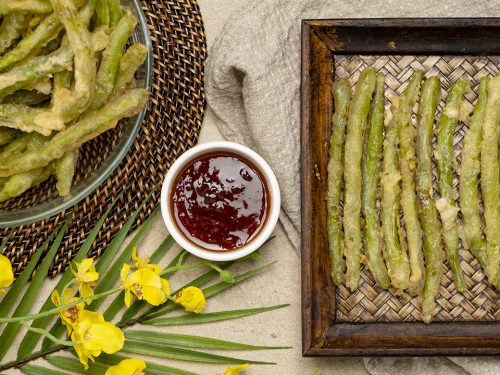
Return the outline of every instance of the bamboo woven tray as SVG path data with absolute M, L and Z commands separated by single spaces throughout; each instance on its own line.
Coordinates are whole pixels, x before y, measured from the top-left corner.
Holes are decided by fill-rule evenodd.
M 149 215 L 159 202 L 159 188 L 169 167 L 178 156 L 196 144 L 204 115 L 205 97 L 203 82 L 204 67 L 207 51 L 202 19 L 196 0 L 142 0 L 141 4 L 147 20 L 153 44 L 153 82 L 148 112 L 135 142 L 124 159 L 110 177 L 90 195 L 71 210 L 45 220 L 16 228 L 0 229 L 0 243 L 8 234 L 10 238 L 4 253 L 13 263 L 16 274 L 20 272 L 51 231 L 69 214 L 74 214 L 50 272 L 52 276 L 64 270 L 86 236 L 111 203 L 119 194 L 123 194 L 106 220 L 90 252 L 93 257 L 99 256 L 116 233 L 152 190 L 152 195 L 136 219 L 134 229 Z M 78 166 L 76 178 L 85 178 L 111 151 L 122 134 L 118 127 L 115 131 L 109 132 L 87 144 Z M 28 191 L 28 199 L 42 199 L 55 194 L 53 180 Z M 26 205 L 21 199 L 8 201 L 13 205 Z
M 304 21 L 302 39 L 302 213 L 303 351 L 305 355 L 447 355 L 500 354 L 500 310 L 499 295 L 484 279 L 484 275 L 476 259 L 466 249 L 460 248 L 461 263 L 466 278 L 467 290 L 464 294 L 457 293 L 447 264 L 442 281 L 434 322 L 429 325 L 421 323 L 421 300 L 405 294 L 396 296 L 378 287 L 367 270 L 363 270 L 359 289 L 352 293 L 343 284 L 336 288 L 331 281 L 326 226 L 326 173 L 333 101 L 330 88 L 335 78 L 346 78 L 354 86 L 361 71 L 367 66 L 373 66 L 387 75 L 386 95 L 401 94 L 414 71 L 418 69 L 426 71 L 428 76 L 440 74 L 444 99 L 451 84 L 464 75 L 471 81 L 472 90 L 465 95 L 470 104 L 475 104 L 479 77 L 499 75 L 500 59 L 500 19 L 473 20 L 469 19 L 394 19 L 389 20 L 342 20 Z M 459 163 L 463 137 L 467 128 L 463 123 L 455 132 L 454 147 Z M 458 195 L 458 180 L 455 175 L 454 185 Z

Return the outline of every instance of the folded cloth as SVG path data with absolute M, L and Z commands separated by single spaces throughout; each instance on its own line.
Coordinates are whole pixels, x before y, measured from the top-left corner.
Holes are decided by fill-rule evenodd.
M 255 150 L 266 159 L 276 174 L 282 191 L 282 210 L 280 219 L 293 245 L 298 249 L 300 241 L 300 178 L 299 171 L 300 149 L 300 37 L 301 19 L 314 18 L 391 17 L 460 17 L 500 16 L 500 0 L 426 0 L 418 1 L 396 0 L 335 0 L 254 0 L 248 2 L 231 16 L 210 52 L 206 72 L 206 89 L 209 106 L 215 114 L 218 128 L 228 140 L 245 144 Z M 372 374 L 399 375 L 402 369 L 412 374 L 500 374 L 500 359 L 412 359 L 375 358 L 365 360 L 366 367 Z

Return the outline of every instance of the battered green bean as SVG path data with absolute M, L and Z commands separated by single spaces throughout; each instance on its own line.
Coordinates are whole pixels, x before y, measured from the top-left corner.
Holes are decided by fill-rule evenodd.
M 410 279 L 409 290 L 411 294 L 420 294 L 424 284 L 423 271 L 424 263 L 422 251 L 422 230 L 419 222 L 417 210 L 417 201 L 415 188 L 414 175 L 416 166 L 415 143 L 415 130 L 411 120 L 412 110 L 417 100 L 423 75 L 423 71 L 416 71 L 410 81 L 401 99 L 396 121 L 397 121 L 400 149 L 399 161 L 402 179 L 401 204 L 405 225 L 408 248 L 408 252 L 410 263 Z
M 418 135 L 417 140 L 418 160 L 416 178 L 416 184 L 419 201 L 419 217 L 424 235 L 425 277 L 425 283 L 423 291 L 422 313 L 424 322 L 431 323 L 435 308 L 435 299 L 438 294 L 443 270 L 443 254 L 440 237 L 441 226 L 433 199 L 432 174 L 432 142 L 433 128 L 437 106 L 440 100 L 441 87 L 439 77 L 431 77 L 424 82 L 422 89 L 417 118 Z
M 16 129 L 29 133 L 36 132 L 47 136 L 51 134 L 53 128 L 37 126 L 34 121 L 35 117 L 44 112 L 44 109 L 35 108 L 24 105 L 6 104 L 0 104 L 0 126 Z
M 370 106 L 371 98 L 375 88 L 376 80 L 376 74 L 374 68 L 367 68 L 362 72 L 356 85 L 355 92 L 350 104 L 345 145 L 345 156 L 344 179 L 345 184 L 344 203 L 344 221 L 345 253 L 347 269 L 346 274 L 346 285 L 353 291 L 358 288 L 360 276 L 361 246 L 361 224 L 360 220 L 361 208 L 361 187 L 362 183 L 361 166 L 361 162 L 363 151 L 363 142 L 365 129 Z
M 96 0 L 97 25 L 98 26 L 102 27 L 109 26 L 110 24 L 110 12 L 108 4 L 108 0 Z
M 75 119 L 89 107 L 94 96 L 95 88 L 96 65 L 90 32 L 78 18 L 76 7 L 74 7 L 70 0 L 50 0 L 54 10 L 60 21 L 64 26 L 69 43 L 74 55 L 74 77 L 75 83 L 74 90 L 68 94 L 64 101 L 54 103 L 61 105 L 53 108 L 53 112 L 65 123 L 69 122 Z
M 121 19 L 123 12 L 120 4 L 120 0 L 108 0 L 108 6 L 110 17 L 110 25 L 114 25 Z
M 6 72 L 0 74 L 0 98 L 11 94 L 37 81 L 42 78 L 54 73 L 73 68 L 71 66 L 73 54 L 70 48 L 60 48 L 60 49 L 48 55 L 33 58 L 24 64 L 17 66 Z
M 332 281 L 337 285 L 341 284 L 343 274 L 342 237 L 340 204 L 343 175 L 343 162 L 345 131 L 350 100 L 352 95 L 352 90 L 347 80 L 339 79 L 334 82 L 332 89 L 334 100 L 335 113 L 332 118 L 332 122 L 328 168 L 327 211 L 328 209 L 327 224 Z
M 36 13 L 49 13 L 53 10 L 48 0 L 0 0 L 0 15 L 5 15 L 13 12 Z
M 14 129 L 4 127 L 0 127 L 0 145 L 4 145 L 8 144 L 14 140 L 19 133 L 19 132 Z
M 480 79 L 478 99 L 469 126 L 468 130 L 464 137 L 463 148 L 461 162 L 461 170 L 459 175 L 460 181 L 460 204 L 464 233 L 464 246 L 469 249 L 478 260 L 485 272 L 487 268 L 487 260 L 486 245 L 482 233 L 482 221 L 480 216 L 479 203 L 479 193 L 477 180 L 480 173 L 480 159 L 482 132 L 482 125 L 485 113 L 488 91 L 487 87 L 489 78 L 484 77 Z
M 19 90 L 8 96 L 3 99 L 3 103 L 8 104 L 17 104 L 28 105 L 33 106 L 38 105 L 49 100 L 51 95 L 41 93 L 36 90 Z
M 0 152 L 0 164 L 4 163 L 14 156 L 20 154 L 26 150 L 28 141 L 31 135 L 32 134 L 23 134 L 15 139 L 11 142 L 5 146 L 3 148 Z
M 500 76 L 496 76 L 488 82 L 488 95 L 482 130 L 481 157 L 481 186 L 484 202 L 484 212 L 488 262 L 487 267 L 487 273 L 489 280 L 499 287 L 498 281 L 500 280 L 499 272 L 500 262 L 500 201 L 499 152 L 498 148 L 500 139 Z
M 35 152 L 27 152 L 18 157 L 11 159 L 0 165 L 0 176 L 10 176 L 28 171 L 48 165 L 53 160 L 58 159 L 63 156 L 66 152 L 74 150 L 78 148 L 84 143 L 110 128 L 110 126 L 114 125 L 122 118 L 133 116 L 139 112 L 147 103 L 149 92 L 143 89 L 135 89 L 127 91 L 122 95 L 106 104 L 101 110 L 88 114 L 75 124 L 60 132 L 53 137 L 42 149 Z
M 15 12 L 8 14 L 4 17 L 0 26 L 0 54 L 4 53 L 11 46 L 15 40 L 17 40 L 26 29 L 29 22 L 29 17 L 24 13 L 19 13 Z
M 0 191 L 0 202 L 19 196 L 30 188 L 35 186 L 48 179 L 52 172 L 52 168 L 48 166 L 9 177 L 4 183 Z
M 54 174 L 57 180 L 56 187 L 60 196 L 65 197 L 70 194 L 71 187 L 74 175 L 79 152 L 78 150 L 73 150 L 66 153 L 59 159 L 55 161 L 54 166 Z
M 133 29 L 137 23 L 137 19 L 133 15 L 127 14 L 121 18 L 111 33 L 110 39 L 108 47 L 104 50 L 98 72 L 97 71 L 96 88 L 96 94 L 91 109 L 95 110 L 99 108 L 107 101 L 113 90 L 117 73 L 126 43 L 130 37 Z
M 459 244 L 457 218 L 459 209 L 455 206 L 453 184 L 453 163 L 454 159 L 453 140 L 455 128 L 459 117 L 461 104 L 468 84 L 465 79 L 459 79 L 452 87 L 448 95 L 447 101 L 438 121 L 438 133 L 437 140 L 439 177 L 438 182 L 441 198 L 436 201 L 436 206 L 440 214 L 443 227 L 443 238 L 448 262 L 453 274 L 455 285 L 459 292 L 465 291 L 465 283 L 460 264 L 460 259 L 458 251 Z
M 134 44 L 124 53 L 120 61 L 119 69 L 117 73 L 113 90 L 111 97 L 115 97 L 119 95 L 125 91 L 128 84 L 132 81 L 137 70 L 144 62 L 147 56 L 148 51 L 146 46 L 142 44 Z
M 372 104 L 370 120 L 370 127 L 363 165 L 362 211 L 364 216 L 365 222 L 366 252 L 367 264 L 376 282 L 383 288 L 388 289 L 391 284 L 383 258 L 383 241 L 380 230 L 380 221 L 376 206 L 379 178 L 381 171 L 381 157 L 383 142 L 384 116 L 385 98 L 384 94 L 385 84 L 385 75 L 378 72 L 374 98 Z
M 396 119 L 399 105 L 398 98 L 394 98 L 391 107 L 391 111 L 386 117 L 386 137 L 383 144 L 383 169 L 381 181 L 382 188 L 381 199 L 381 216 L 383 237 L 385 245 L 383 249 L 383 254 L 386 262 L 388 274 L 392 284 L 399 292 L 405 289 L 409 286 L 410 269 L 407 254 L 400 242 L 399 228 L 400 196 L 401 192 L 400 187 L 401 175 L 398 169 L 398 132 Z M 403 236 L 400 241 L 404 241 Z

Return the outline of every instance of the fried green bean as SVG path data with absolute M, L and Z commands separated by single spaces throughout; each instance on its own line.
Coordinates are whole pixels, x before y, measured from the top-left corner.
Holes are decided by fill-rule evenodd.
M 496 76 L 488 82 L 488 95 L 482 130 L 481 157 L 481 187 L 483 195 L 484 205 L 485 230 L 486 234 L 488 263 L 487 266 L 487 273 L 489 280 L 499 287 L 498 282 L 500 279 L 499 273 L 500 261 L 500 201 L 499 152 L 498 148 L 500 139 L 500 76 Z
M 137 23 L 137 19 L 132 14 L 127 14 L 121 18 L 111 33 L 108 47 L 103 51 L 102 58 L 97 74 L 96 85 L 96 94 L 91 109 L 95 110 L 99 108 L 107 101 L 113 90 L 117 73 L 120 65 L 120 61 L 123 55 L 125 46 L 127 41 L 130 37 L 133 29 Z
M 389 277 L 394 288 L 401 291 L 407 288 L 409 284 L 410 270 L 407 253 L 401 245 L 399 231 L 400 201 L 401 188 L 400 187 L 401 175 L 398 168 L 399 164 L 398 159 L 398 132 L 396 119 L 398 110 L 399 103 L 398 98 L 394 98 L 391 107 L 391 111 L 386 116 L 385 122 L 386 128 L 386 137 L 383 144 L 383 167 L 381 181 L 382 190 L 381 195 L 381 217 L 383 238 L 385 246 L 382 248 L 387 267 Z M 405 241 L 402 236 L 401 241 Z
M 120 4 L 120 0 L 108 0 L 108 6 L 110 17 L 110 23 L 112 26 L 118 23 L 118 22 L 121 18 L 123 14 L 123 11 Z
M 72 183 L 78 158 L 79 152 L 78 150 L 73 150 L 67 152 L 59 159 L 55 161 L 54 166 L 54 174 L 57 180 L 56 187 L 60 196 L 65 197 L 69 195 L 70 193 Z
M 96 0 L 97 25 L 101 27 L 105 27 L 110 25 L 110 10 L 108 4 L 108 0 Z
M 30 107 L 25 105 L 7 104 L 0 104 L 0 126 L 16 129 L 29 133 L 33 132 L 37 132 L 43 135 L 47 136 L 51 134 L 53 130 L 60 130 L 47 127 L 46 128 L 36 125 L 34 121 L 35 117 L 44 112 L 44 109 Z
M 437 141 L 438 159 L 437 161 L 439 172 L 438 182 L 441 198 L 436 201 L 436 206 L 441 217 L 443 232 L 444 246 L 446 251 L 448 263 L 452 271 L 456 288 L 460 292 L 465 291 L 465 282 L 462 270 L 460 264 L 460 259 L 458 251 L 459 243 L 457 220 L 459 210 L 455 203 L 453 185 L 453 163 L 454 159 L 453 140 L 456 125 L 457 125 L 460 112 L 460 108 L 468 84 L 466 80 L 462 78 L 457 81 L 451 88 L 444 108 L 439 118 L 437 126 L 438 130 Z
M 482 128 L 488 94 L 488 84 L 489 78 L 485 77 L 480 79 L 478 99 L 469 126 L 468 130 L 464 137 L 463 148 L 461 162 L 461 168 L 459 176 L 460 182 L 460 207 L 462 214 L 462 218 L 464 233 L 464 244 L 478 260 L 485 272 L 487 268 L 487 261 L 486 244 L 483 237 L 482 230 L 482 221 L 480 216 L 479 203 L 479 192 L 477 180 L 480 173 L 480 154 L 481 150 Z
M 4 127 L 0 127 L 0 145 L 4 145 L 8 144 L 14 140 L 19 133 L 19 132 L 14 129 Z
M 410 264 L 410 277 L 409 292 L 414 295 L 420 294 L 424 285 L 423 269 L 424 263 L 422 249 L 422 230 L 419 222 L 417 208 L 417 201 L 414 178 L 416 166 L 415 143 L 415 130 L 411 120 L 412 110 L 417 100 L 419 94 L 423 73 L 422 71 L 416 71 L 412 77 L 400 100 L 400 104 L 396 119 L 397 123 L 400 146 L 399 162 L 402 180 L 401 181 L 401 206 L 406 230 L 406 234 Z
M 22 194 L 29 189 L 41 183 L 49 178 L 52 172 L 52 168 L 49 166 L 37 169 L 12 176 L 7 179 L 4 183 L 0 191 L 0 202 L 16 197 Z
M 60 49 L 48 55 L 33 58 L 24 64 L 17 66 L 6 72 L 0 74 L 0 98 L 11 94 L 20 89 L 32 84 L 40 79 L 49 75 L 64 70 L 72 69 L 72 60 L 73 54 L 70 48 L 60 48 Z
M 126 52 L 122 56 L 116 77 L 114 86 L 113 91 L 111 97 L 115 97 L 119 95 L 125 91 L 129 83 L 133 81 L 135 74 L 137 70 L 144 62 L 147 56 L 148 51 L 146 46 L 142 44 L 137 43 L 128 48 Z
M 90 33 L 83 23 L 78 19 L 76 7 L 72 4 L 70 0 L 51 0 L 55 13 L 64 26 L 69 43 L 74 55 L 74 77 L 75 83 L 73 91 L 68 92 L 64 101 L 56 102 L 53 111 L 61 120 L 64 124 L 75 119 L 88 108 L 92 101 L 95 91 L 96 63 Z
M 24 13 L 19 13 L 15 12 L 8 14 L 4 17 L 0 26 L 0 54 L 4 53 L 21 35 L 27 28 L 29 21 L 29 17 Z
M 143 89 L 134 89 L 127 91 L 116 99 L 109 102 L 101 109 L 95 112 L 89 113 L 83 117 L 75 124 L 56 134 L 42 149 L 35 152 L 27 152 L 16 158 L 12 158 L 0 166 L 0 176 L 10 176 L 46 166 L 53 160 L 61 158 L 66 152 L 74 150 L 78 148 L 84 143 L 94 138 L 114 125 L 121 119 L 126 117 L 130 117 L 138 113 L 147 103 L 149 92 Z
M 360 276 L 361 249 L 362 245 L 361 240 L 361 224 L 360 220 L 361 210 L 361 190 L 362 185 L 361 162 L 363 151 L 363 142 L 367 119 L 370 107 L 371 98 L 375 88 L 376 80 L 376 74 L 374 68 L 367 68 L 362 72 L 356 85 L 355 92 L 350 104 L 349 111 L 348 120 L 346 128 L 344 179 L 345 186 L 344 193 L 344 219 L 343 219 L 345 243 L 345 254 L 347 270 L 346 273 L 346 283 L 352 292 L 358 288 Z
M 0 152 L 0 164 L 4 163 L 16 155 L 18 155 L 26 150 L 27 148 L 28 141 L 32 134 L 23 134 L 15 139 L 11 142 L 5 146 L 3 148 Z
M 380 219 L 376 208 L 378 188 L 378 183 L 381 171 L 381 158 L 383 143 L 384 115 L 385 99 L 384 93 L 385 85 L 385 75 L 382 73 L 378 73 L 376 83 L 375 93 L 371 108 L 370 125 L 363 166 L 362 210 L 365 221 L 366 253 L 367 265 L 378 285 L 385 289 L 389 288 L 391 284 L 383 258 L 383 241 L 380 230 Z
M 46 14 L 51 12 L 52 8 L 48 0 L 0 0 L 0 15 L 6 15 L 13 12 L 34 13 Z
M 347 80 L 339 79 L 334 82 L 332 89 L 335 110 L 332 121 L 330 144 L 330 151 L 328 165 L 327 211 L 327 227 L 331 265 L 331 274 L 333 282 L 338 286 L 342 281 L 343 274 L 342 237 L 340 204 L 343 176 L 343 160 L 345 133 L 350 100 L 352 95 L 352 91 L 350 85 Z
M 423 291 L 422 313 L 424 322 L 431 323 L 435 308 L 435 299 L 438 294 L 443 270 L 443 254 L 440 235 L 441 227 L 433 197 L 432 172 L 432 144 L 433 128 L 437 106 L 440 100 L 441 88 L 439 77 L 431 77 L 424 82 L 422 89 L 417 118 L 418 135 L 417 140 L 417 154 L 418 158 L 416 178 L 416 185 L 418 196 L 419 219 L 424 233 L 425 277 L 425 283 Z
M 17 104 L 33 106 L 38 105 L 45 102 L 49 100 L 51 96 L 48 94 L 41 93 L 36 90 L 26 90 L 22 89 L 24 90 L 19 90 L 8 96 L 3 99 L 3 104 Z

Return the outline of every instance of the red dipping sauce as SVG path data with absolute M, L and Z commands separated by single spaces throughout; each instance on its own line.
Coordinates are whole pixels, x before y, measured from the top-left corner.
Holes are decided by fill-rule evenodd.
M 215 251 L 228 251 L 238 249 L 249 243 L 259 232 L 265 223 L 268 214 L 269 204 L 269 191 L 261 172 L 250 162 L 239 155 L 228 152 L 217 152 L 201 156 L 192 161 L 176 178 L 171 195 L 171 205 L 177 226 L 191 242 L 205 249 Z

